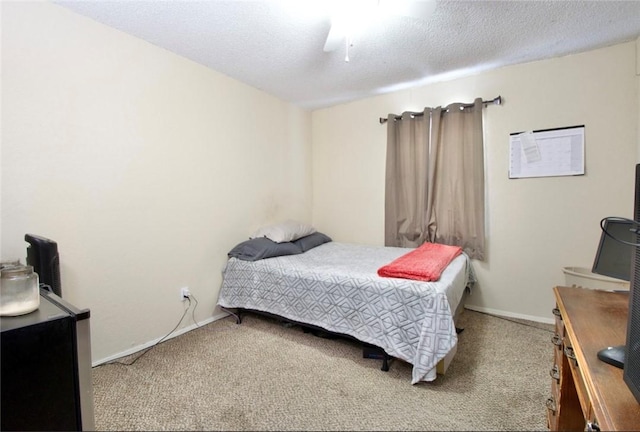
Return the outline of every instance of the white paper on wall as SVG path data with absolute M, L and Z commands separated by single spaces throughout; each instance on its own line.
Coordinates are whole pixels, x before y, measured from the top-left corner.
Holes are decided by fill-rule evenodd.
M 509 178 L 545 177 L 554 176 L 583 175 L 585 171 L 584 166 L 584 125 L 577 126 L 520 133 L 511 133 L 510 138 Z
M 534 135 L 532 131 L 527 131 L 529 132 L 524 132 L 519 135 L 521 143 L 522 153 L 524 160 L 527 164 L 540 161 L 541 157 L 539 147 L 536 142 Z

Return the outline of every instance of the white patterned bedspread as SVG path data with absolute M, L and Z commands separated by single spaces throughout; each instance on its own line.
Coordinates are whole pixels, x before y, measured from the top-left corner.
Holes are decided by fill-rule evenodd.
M 362 245 L 329 242 L 301 254 L 267 259 L 251 262 L 230 258 L 223 270 L 223 281 L 217 305 L 227 308 L 247 308 L 275 314 L 294 321 L 310 324 L 330 331 L 349 335 L 359 340 L 382 348 L 391 356 L 407 361 L 413 365 L 412 384 L 422 381 L 433 381 L 436 377 L 436 365 L 458 342 L 452 315 L 461 299 L 469 278 L 470 262 L 465 253 L 459 256 L 444 270 L 438 282 L 424 282 L 392 278 L 382 278 L 377 275 L 377 269 L 413 249 Z

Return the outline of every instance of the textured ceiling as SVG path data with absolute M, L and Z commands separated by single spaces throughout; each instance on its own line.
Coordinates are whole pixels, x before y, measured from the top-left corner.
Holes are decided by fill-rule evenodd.
M 470 74 L 503 66 L 570 54 L 633 40 L 640 36 L 640 1 L 464 1 L 438 0 L 435 10 L 430 16 L 422 19 L 397 16 L 378 21 L 354 35 L 349 53 L 350 61 L 345 63 L 346 46 L 329 53 L 322 50 L 331 24 L 327 0 L 218 1 L 60 0 L 55 3 L 199 63 L 284 100 L 307 109 L 321 108 L 411 86 Z

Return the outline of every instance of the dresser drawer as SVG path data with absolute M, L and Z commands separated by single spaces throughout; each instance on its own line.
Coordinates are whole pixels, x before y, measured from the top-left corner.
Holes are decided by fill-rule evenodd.
M 565 353 L 565 346 L 567 342 L 564 321 L 557 307 L 553 312 L 555 316 L 555 328 L 554 333 L 550 339 L 551 345 L 554 353 L 553 358 L 553 363 L 550 368 L 549 373 L 551 384 L 551 396 L 546 400 L 547 416 L 547 424 L 549 429 L 553 431 L 558 430 L 584 430 L 584 419 L 574 382 L 574 378 L 572 374 L 568 359 Z
M 581 409 L 585 419 L 589 419 L 592 414 L 592 408 L 590 398 L 586 388 L 585 382 L 577 362 L 572 344 L 570 340 L 566 338 L 565 343 L 564 353 L 567 359 L 568 364 L 575 386 Z M 568 374 L 568 371 L 564 372 Z

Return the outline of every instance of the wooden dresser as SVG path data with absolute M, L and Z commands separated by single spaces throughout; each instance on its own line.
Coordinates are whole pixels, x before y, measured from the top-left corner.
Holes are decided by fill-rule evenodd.
M 596 354 L 601 348 L 625 344 L 629 293 L 600 291 L 576 287 L 554 287 L 557 307 L 553 310 L 556 317 L 556 327 L 552 342 L 554 346 L 554 363 L 551 370 L 551 396 L 547 400 L 548 427 L 552 430 L 617 430 L 621 431 L 640 430 L 640 405 L 623 381 L 622 370 L 599 360 Z

